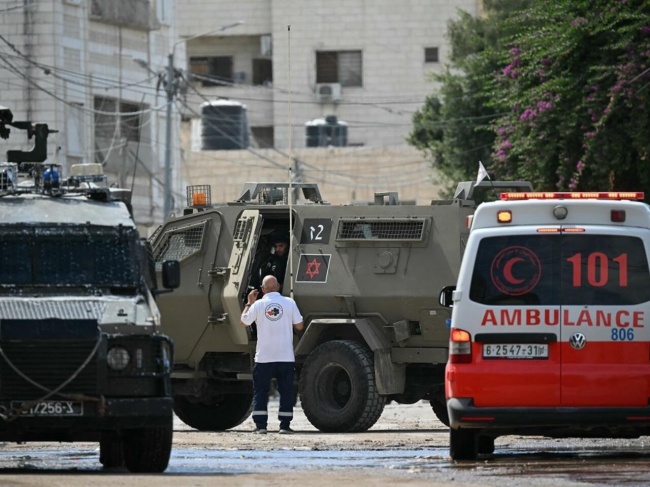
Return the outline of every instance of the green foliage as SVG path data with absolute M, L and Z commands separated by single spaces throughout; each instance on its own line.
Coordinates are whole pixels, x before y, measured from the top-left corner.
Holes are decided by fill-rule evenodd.
M 492 179 L 528 179 L 536 189 L 642 190 L 650 194 L 650 108 L 647 103 L 650 90 L 650 3 L 644 0 L 539 0 L 534 2 L 486 2 L 487 16 L 480 20 L 463 13 L 449 27 L 453 66 L 435 79 L 441 83 L 439 93 L 429 96 L 422 110 L 415 115 L 410 142 L 433 157 L 436 165 L 444 174 L 457 180 L 475 177 L 479 159 L 483 161 Z

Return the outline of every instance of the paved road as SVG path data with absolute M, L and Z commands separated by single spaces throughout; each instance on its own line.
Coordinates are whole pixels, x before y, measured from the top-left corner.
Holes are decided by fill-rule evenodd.
M 555 440 L 539 438 L 507 437 L 498 439 L 494 455 L 475 462 L 452 462 L 448 456 L 448 430 L 434 418 L 427 402 L 409 406 L 389 405 L 379 422 L 369 432 L 353 434 L 323 434 L 312 427 L 297 409 L 294 426 L 299 432 L 291 436 L 272 433 L 262 436 L 252 434 L 250 420 L 234 430 L 221 433 L 198 432 L 177 421 L 175 425 L 174 449 L 168 470 L 160 475 L 132 475 L 123 470 L 105 471 L 99 465 L 97 444 L 88 443 L 67 444 L 41 443 L 18 445 L 7 443 L 0 445 L 0 485 L 57 487 L 130 485 L 168 487 L 215 485 L 263 485 L 325 487 L 378 485 L 441 486 L 523 486 L 527 487 L 620 485 L 628 487 L 650 485 L 650 438 L 627 440 L 594 439 L 588 440 Z

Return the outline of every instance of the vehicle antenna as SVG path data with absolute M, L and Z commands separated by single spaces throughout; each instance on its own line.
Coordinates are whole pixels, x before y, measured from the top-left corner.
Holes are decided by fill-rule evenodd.
M 291 123 L 292 117 L 291 88 L 291 50 L 290 45 L 291 37 L 290 25 L 287 26 L 288 40 L 288 126 L 289 130 L 288 139 L 288 145 L 290 165 L 288 174 L 289 178 L 288 198 L 289 206 L 289 270 L 290 296 L 293 300 L 294 293 L 293 284 L 293 227 L 292 209 L 293 191 L 292 184 L 293 178 L 292 169 L 294 161 L 292 153 L 292 127 Z

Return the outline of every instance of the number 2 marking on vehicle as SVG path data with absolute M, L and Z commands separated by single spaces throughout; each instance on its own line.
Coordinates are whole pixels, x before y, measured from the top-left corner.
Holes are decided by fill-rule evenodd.
M 602 287 L 608 284 L 609 276 L 608 258 L 603 252 L 591 252 L 587 258 L 587 281 L 590 286 L 597 287 Z M 583 287 L 582 276 L 582 253 L 577 253 L 566 259 L 572 266 L 572 283 L 574 287 Z M 619 275 L 619 279 L 618 286 L 623 287 L 628 287 L 628 257 L 626 252 L 612 259 L 618 265 Z
M 312 241 L 317 240 L 322 240 L 322 235 L 324 228 L 325 227 L 321 224 L 317 225 L 318 229 L 319 229 L 317 234 L 313 233 L 316 232 L 316 228 L 312 226 L 310 226 L 310 238 Z

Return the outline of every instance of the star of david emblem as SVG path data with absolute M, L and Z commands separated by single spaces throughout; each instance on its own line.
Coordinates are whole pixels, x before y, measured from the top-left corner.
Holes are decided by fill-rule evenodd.
M 318 263 L 315 257 L 313 260 L 307 263 L 307 267 L 305 273 L 310 276 L 311 280 L 312 279 L 319 274 L 320 265 L 321 265 L 319 261 Z
M 325 254 L 301 254 L 296 282 L 313 283 L 326 283 L 329 271 L 331 255 Z

